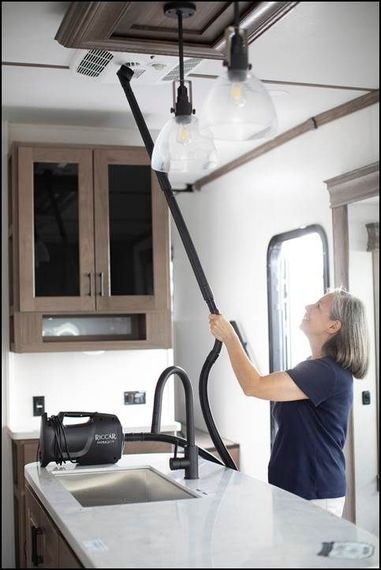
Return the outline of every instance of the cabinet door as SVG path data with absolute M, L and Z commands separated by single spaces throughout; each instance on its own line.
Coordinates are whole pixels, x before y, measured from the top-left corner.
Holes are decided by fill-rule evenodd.
M 58 568 L 74 569 L 75 568 L 84 568 L 64 539 L 60 535 L 58 538 Z
M 150 165 L 150 160 L 144 148 L 130 148 L 125 150 L 101 149 L 94 151 L 95 195 L 96 276 L 97 309 L 103 311 L 135 312 L 139 311 L 162 310 L 169 307 L 169 218 L 167 205 Z
M 18 150 L 18 191 L 20 283 L 20 311 L 65 311 L 94 310 L 95 304 L 94 287 L 93 194 L 92 153 L 90 149 L 64 149 L 21 146 Z
M 55 526 L 29 490 L 27 488 L 26 493 L 26 509 L 27 513 L 26 522 L 27 568 L 37 567 L 42 568 L 58 568 L 58 554 L 59 536 Z

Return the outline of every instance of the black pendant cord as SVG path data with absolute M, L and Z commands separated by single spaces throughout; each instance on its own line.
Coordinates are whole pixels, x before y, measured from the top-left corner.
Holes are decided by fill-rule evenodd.
M 239 17 L 239 2 L 234 2 L 234 23 L 235 33 L 238 33 L 239 29 L 239 23 L 240 18 Z
M 179 73 L 180 85 L 184 85 L 184 71 L 183 50 L 183 33 L 182 20 L 183 18 L 181 10 L 178 10 L 177 13 L 178 20 L 179 42 Z
M 219 314 L 210 288 L 188 230 L 174 195 L 167 174 L 155 171 L 158 181 L 166 199 L 197 281 L 202 295 L 211 314 Z M 207 385 L 210 369 L 220 354 L 222 343 L 216 339 L 213 347 L 206 360 L 200 375 L 199 387 L 200 403 L 207 428 L 217 451 L 227 467 L 237 470 L 235 463 L 220 437 L 211 413 L 207 393 Z M 151 158 L 154 145 L 149 131 L 130 85 L 130 81 L 134 73 L 127 65 L 122 65 L 117 74 L 128 101 L 136 123 L 138 127 L 148 154 Z

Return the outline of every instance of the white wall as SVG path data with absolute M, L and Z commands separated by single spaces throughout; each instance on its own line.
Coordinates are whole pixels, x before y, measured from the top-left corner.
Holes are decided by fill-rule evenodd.
M 124 427 L 150 427 L 151 421 L 154 390 L 159 375 L 165 368 L 173 363 L 173 349 L 106 351 L 100 354 L 71 353 L 17 354 L 8 352 L 8 295 L 7 288 L 8 278 L 7 255 L 6 158 L 8 146 L 12 141 L 87 144 L 131 145 L 143 146 L 138 131 L 37 125 L 3 124 L 3 177 L 2 181 L 3 241 L 3 362 L 3 434 L 5 423 L 14 431 L 28 432 L 40 429 L 40 418 L 33 417 L 32 396 L 45 396 L 45 408 L 49 416 L 63 410 L 73 410 L 96 411 L 116 414 Z M 11 458 L 9 438 L 5 435 L 2 455 L 3 477 L 3 495 L 2 512 L 6 519 L 3 523 L 3 552 L 6 557 L 5 567 L 13 567 L 13 510 L 11 472 Z M 174 396 L 173 379 L 169 379 L 163 396 L 162 425 L 174 424 Z M 147 405 L 125 406 L 123 402 L 123 392 L 129 390 L 146 390 Z
M 268 339 L 266 254 L 270 239 L 276 234 L 314 223 L 323 225 L 328 237 L 332 285 L 333 280 L 332 231 L 328 192 L 323 181 L 378 160 L 378 105 L 360 111 L 305 134 L 220 178 L 195 193 L 179 195 L 178 200 L 215 297 L 216 305 L 227 318 L 236 320 L 243 330 L 257 365 L 263 373 L 268 372 L 269 352 Z M 232 372 L 224 348 L 210 375 L 209 390 L 211 409 L 221 435 L 241 444 L 241 471 L 267 481 L 267 467 L 270 451 L 270 422 L 268 402 L 244 397 Z M 198 379 L 203 362 L 213 343 L 208 327 L 208 309 L 202 298 L 177 233 L 173 230 L 174 258 L 174 308 L 175 362 L 187 369 L 197 393 Z M 198 406 L 196 416 L 199 427 L 205 426 Z M 182 394 L 176 392 L 176 403 L 182 402 Z
M 377 535 L 379 531 L 379 518 L 377 480 L 378 467 L 377 462 L 377 442 L 376 374 L 375 337 L 372 253 L 367 251 L 368 234 L 365 224 L 379 221 L 378 204 L 368 204 L 360 202 L 348 206 L 349 238 L 349 280 L 351 292 L 359 297 L 364 302 L 367 314 L 370 337 L 370 363 L 368 372 L 365 378 L 354 382 L 354 401 L 353 408 L 355 463 L 355 478 L 356 524 Z M 362 405 L 362 394 L 365 390 L 370 391 L 371 397 L 370 405 Z

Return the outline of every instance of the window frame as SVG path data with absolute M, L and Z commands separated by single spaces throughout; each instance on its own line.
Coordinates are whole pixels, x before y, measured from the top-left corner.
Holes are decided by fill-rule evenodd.
M 317 233 L 320 237 L 322 242 L 323 256 L 323 282 L 324 292 L 328 290 L 330 286 L 329 259 L 328 241 L 326 233 L 323 227 L 318 224 L 311 224 L 311 225 L 300 227 L 296 229 L 278 234 L 272 237 L 269 243 L 267 251 L 267 280 L 269 343 L 269 369 L 270 373 L 284 369 L 283 347 L 280 342 L 280 335 L 279 320 L 274 313 L 273 308 L 276 296 L 275 285 L 276 281 L 275 276 L 276 272 L 275 265 L 279 257 L 282 245 L 286 241 L 304 236 L 313 233 Z M 270 401 L 270 409 L 271 449 L 274 442 L 276 430 L 272 412 L 274 403 Z

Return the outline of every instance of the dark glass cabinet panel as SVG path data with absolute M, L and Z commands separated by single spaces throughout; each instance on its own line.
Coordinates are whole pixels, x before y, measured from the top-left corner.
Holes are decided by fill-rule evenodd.
M 59 297 L 78 296 L 80 292 L 79 277 L 80 273 L 79 238 L 79 210 L 78 164 L 72 163 L 44 162 L 34 162 L 33 194 L 34 214 L 34 255 L 35 297 Z
M 136 165 L 114 164 L 108 166 L 108 179 L 110 264 L 110 279 L 111 295 L 153 295 L 154 290 L 153 267 L 152 205 L 151 200 L 151 168 L 147 165 Z

